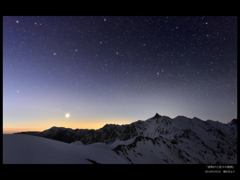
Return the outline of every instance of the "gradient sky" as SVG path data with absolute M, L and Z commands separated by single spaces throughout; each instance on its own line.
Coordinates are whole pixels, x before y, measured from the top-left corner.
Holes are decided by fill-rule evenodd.
M 23 131 L 41 131 L 54 126 L 61 126 L 75 129 L 80 128 L 97 129 L 107 124 L 128 124 L 135 121 L 148 119 L 157 113 L 173 118 L 179 115 L 183 115 L 190 118 L 197 117 L 203 120 L 209 119 L 226 123 L 237 117 L 237 17 L 231 16 L 135 16 L 79 16 L 75 17 L 69 16 L 4 16 L 3 21 L 3 133 L 9 133 Z M 66 113 L 70 114 L 69 118 L 64 117 Z

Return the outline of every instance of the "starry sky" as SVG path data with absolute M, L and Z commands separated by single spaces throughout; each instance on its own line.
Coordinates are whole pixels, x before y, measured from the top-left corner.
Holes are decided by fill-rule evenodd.
M 10 133 L 22 131 L 42 131 L 53 126 L 60 126 L 75 129 L 98 129 L 107 124 L 128 124 L 138 120 L 144 120 L 153 116 L 157 113 L 173 118 L 179 115 L 183 115 L 190 118 L 197 117 L 203 120 L 209 119 L 226 123 L 237 117 L 237 16 L 73 16 L 3 16 L 3 133 Z M 70 116 L 66 117 L 67 112 Z

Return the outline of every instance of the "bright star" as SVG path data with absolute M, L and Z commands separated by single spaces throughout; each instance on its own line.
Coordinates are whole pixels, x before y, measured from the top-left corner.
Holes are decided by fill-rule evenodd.
M 52 53 L 55 55 L 56 55 L 56 53 Z

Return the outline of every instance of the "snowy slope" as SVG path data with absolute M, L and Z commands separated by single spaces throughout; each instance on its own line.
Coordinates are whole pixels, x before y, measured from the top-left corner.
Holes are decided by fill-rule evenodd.
M 134 142 L 120 145 L 114 149 L 116 153 L 127 160 L 132 163 L 166 163 L 189 164 L 191 163 L 196 164 L 200 163 L 207 164 L 213 164 L 217 163 L 224 164 L 237 164 L 237 133 L 236 120 L 227 124 L 224 124 L 217 121 L 207 120 L 209 121 L 203 121 L 196 117 L 192 119 L 183 116 L 179 116 L 173 119 L 165 116 L 155 116 L 145 121 L 138 121 L 134 123 L 139 135 Z M 140 140 L 137 138 L 142 137 Z
M 27 134 L 44 137 L 78 145 L 82 147 L 100 147 L 108 151 L 111 149 L 118 155 L 130 163 L 209 163 L 213 164 L 217 163 L 228 164 L 228 163 L 233 164 L 237 163 L 237 119 L 234 119 L 230 122 L 226 124 L 216 121 L 209 120 L 205 121 L 195 117 L 193 119 L 183 116 L 178 116 L 172 119 L 166 116 L 157 115 L 144 121 L 143 120 L 139 120 L 130 124 L 123 125 L 107 124 L 103 127 L 97 130 L 79 129 L 73 130 L 69 128 L 58 127 L 54 127 L 39 133 L 34 132 L 34 133 L 23 132 L 23 134 Z
M 203 142 L 199 143 L 198 141 L 194 142 L 184 138 L 178 142 L 173 143 L 173 142 L 166 139 L 162 137 L 154 138 L 154 139 L 147 137 L 139 136 L 131 143 L 127 144 L 119 145 L 113 149 L 118 155 L 127 160 L 131 163 L 142 163 L 146 164 L 150 163 L 171 164 L 213 164 L 217 163 L 224 164 L 237 164 L 237 155 L 233 153 L 232 155 L 220 153 L 213 150 L 205 146 Z
M 40 137 L 18 134 L 3 134 L 3 163 L 6 164 L 92 164 L 93 162 L 100 163 L 112 164 L 116 164 L 129 163 L 123 159 L 111 150 L 111 148 L 103 144 L 94 144 L 86 146 L 81 146 L 69 144 L 62 142 Z
M 118 146 L 119 145 L 127 145 L 131 143 L 135 140 L 136 137 L 132 137 L 134 138 L 131 138 L 127 140 L 123 141 L 124 140 L 118 140 L 114 141 L 111 145 L 110 143 L 109 145 L 112 149 Z
M 120 145 L 113 149 L 116 153 L 130 162 L 136 164 L 134 163 L 141 164 L 141 163 L 148 164 L 154 164 L 158 163 L 163 164 L 183 164 L 187 162 L 194 163 L 198 163 L 196 160 L 190 157 L 186 158 L 187 154 L 187 153 L 181 150 L 174 146 L 171 142 L 166 139 L 159 137 L 154 139 L 147 137 L 140 136 L 136 138 L 134 142 L 127 145 Z
M 80 141 L 76 141 L 71 143 L 73 145 L 83 146 L 84 144 Z

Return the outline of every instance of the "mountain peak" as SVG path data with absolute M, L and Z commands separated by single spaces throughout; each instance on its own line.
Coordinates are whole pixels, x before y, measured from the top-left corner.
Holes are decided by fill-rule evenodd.
M 153 119 L 157 119 L 161 118 L 161 114 L 160 116 L 157 112 L 154 117 L 153 118 Z
M 196 117 L 193 117 L 193 120 L 201 120 L 202 122 L 202 120 Z
M 237 126 L 237 119 L 234 119 L 228 123 L 227 124 L 231 126 Z

